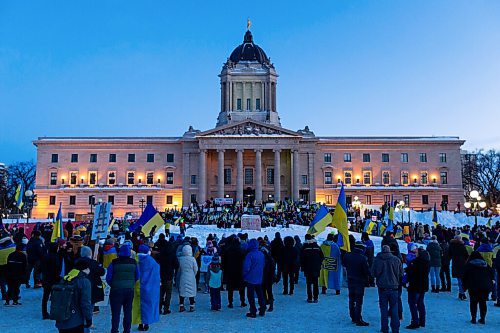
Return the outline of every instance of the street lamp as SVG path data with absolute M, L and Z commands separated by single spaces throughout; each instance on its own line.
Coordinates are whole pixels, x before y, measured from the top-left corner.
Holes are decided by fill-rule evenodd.
M 177 210 L 178 202 L 174 202 L 174 208 L 176 212 Z
M 144 197 L 141 197 L 140 201 L 139 199 L 141 211 L 142 214 L 144 211 L 144 205 L 146 201 Z
M 475 227 L 477 227 L 477 215 L 478 211 L 484 209 L 487 205 L 485 201 L 482 201 L 482 199 L 477 190 L 472 190 L 469 194 L 470 200 L 464 203 L 464 207 L 467 209 L 471 209 L 473 211 L 475 219 Z
M 27 212 L 27 218 L 26 223 L 29 223 L 29 219 L 31 214 L 32 207 L 37 205 L 37 202 L 35 201 L 36 197 L 33 192 L 32 190 L 27 190 L 24 195 L 25 195 L 25 202 L 24 207 L 26 208 Z
M 400 202 L 396 204 L 395 211 L 396 212 L 402 211 L 401 212 L 401 222 L 403 225 L 404 221 L 404 217 L 405 203 L 402 199 Z M 409 212 L 409 207 L 408 210 Z
M 361 201 L 360 201 L 358 196 L 355 196 L 354 198 L 354 202 L 353 200 L 352 205 L 355 209 L 355 215 L 357 215 L 357 211 L 361 208 Z

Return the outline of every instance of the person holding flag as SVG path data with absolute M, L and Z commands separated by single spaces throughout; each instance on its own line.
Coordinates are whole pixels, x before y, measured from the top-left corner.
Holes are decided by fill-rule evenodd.
M 327 289 L 332 289 L 336 291 L 336 295 L 340 295 L 340 291 L 342 283 L 342 272 L 341 253 L 339 245 L 335 242 L 333 233 L 329 233 L 327 238 L 320 247 L 323 253 L 323 257 L 324 257 L 320 272 L 319 280 L 319 284 L 322 290 L 322 294 L 326 294 Z
M 15 201 L 15 206 L 20 210 L 21 210 L 24 204 L 23 202 L 24 192 L 24 184 L 22 181 L 18 186 L 16 190 L 14 199 Z

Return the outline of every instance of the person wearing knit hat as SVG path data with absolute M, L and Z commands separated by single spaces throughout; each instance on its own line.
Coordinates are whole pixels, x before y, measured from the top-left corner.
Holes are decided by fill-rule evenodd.
M 210 292 L 211 310 L 214 311 L 221 311 L 221 298 L 222 276 L 222 271 L 220 265 L 220 261 L 219 257 L 216 253 L 212 258 L 212 262 L 210 265 L 208 272 L 208 284 Z

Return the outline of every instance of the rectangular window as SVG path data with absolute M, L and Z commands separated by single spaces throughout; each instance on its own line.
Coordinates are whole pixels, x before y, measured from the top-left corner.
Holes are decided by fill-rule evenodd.
M 401 184 L 404 185 L 408 185 L 409 183 L 409 177 L 408 172 L 402 172 L 401 175 Z
M 154 172 L 147 172 L 146 175 L 146 184 L 149 185 L 153 185 L 154 183 Z
M 404 163 L 408 163 L 408 153 L 401 153 L 401 162 Z
M 248 98 L 246 100 L 246 109 L 247 111 L 251 110 L 251 100 L 252 99 Z
M 129 195 L 127 197 L 127 205 L 133 205 L 133 196 Z
M 76 197 L 75 195 L 71 195 L 69 198 L 69 205 L 76 205 Z
M 78 163 L 78 154 L 71 154 L 71 163 Z
M 116 183 L 116 173 L 115 171 L 111 171 L 109 172 L 108 173 L 108 185 L 115 185 Z
M 58 154 L 52 154 L 51 157 L 51 162 L 54 163 L 58 163 Z
M 166 184 L 171 185 L 175 184 L 174 183 L 174 172 L 167 172 L 166 175 Z
M 257 98 L 256 101 L 256 109 L 257 111 L 261 110 L 261 103 L 260 105 L 261 101 L 260 98 Z
M 197 202 L 197 198 L 196 194 L 191 194 L 190 199 L 191 199 L 191 203 L 195 203 Z
M 135 183 L 135 172 L 130 171 L 128 172 L 127 173 L 127 184 L 130 185 L 134 185 Z
M 168 205 L 172 205 L 173 203 L 173 196 L 171 195 L 167 195 L 166 198 L 166 204 Z
M 94 195 L 90 195 L 89 197 L 88 195 L 88 204 L 90 205 L 94 205 L 96 200 L 95 201 L 95 197 Z
M 441 171 L 440 174 L 441 184 L 445 185 L 448 184 L 448 179 L 447 181 L 448 176 L 446 171 Z
M 253 179 L 253 169 L 251 168 L 246 168 L 245 170 L 244 181 L 245 185 L 252 185 L 254 180 Z
M 90 158 L 89 159 L 90 163 L 97 163 L 97 154 L 90 154 Z
M 74 219 L 75 217 L 75 213 L 73 212 L 68 212 L 67 214 L 67 218 L 70 219 Z
M 366 185 L 371 185 L 372 181 L 372 172 L 370 171 L 364 171 L 363 174 L 363 184 Z
M 391 200 L 391 195 L 384 195 L 384 203 L 388 203 L 389 204 Z
M 70 185 L 75 185 L 77 184 L 77 180 L 78 174 L 77 172 L 70 172 Z
M 447 161 L 447 157 L 446 153 L 439 153 L 439 157 L 440 163 L 446 163 Z
M 332 161 L 332 157 L 331 153 L 325 153 L 324 156 L 324 163 L 331 163 Z
M 131 163 L 135 162 L 135 154 L 128 154 L 128 162 L 132 162 Z
M 116 163 L 117 160 L 116 155 L 117 154 L 109 154 L 109 162 L 112 163 Z
M 273 185 L 274 183 L 274 168 L 267 168 L 266 171 L 266 183 L 269 185 Z
M 49 199 L 49 205 L 55 205 L 56 203 L 56 196 L 50 196 Z
M 243 99 L 239 98 L 237 100 L 237 110 L 240 111 L 242 110 L 242 100 Z
M 351 154 L 349 153 L 344 153 L 344 162 L 351 162 Z
M 443 204 L 447 204 L 449 203 L 448 199 L 448 195 L 442 195 L 442 202 Z
M 324 184 L 327 185 L 331 185 L 333 183 L 332 178 L 332 172 L 330 171 L 325 171 L 324 174 Z
M 424 171 L 425 172 L 421 172 L 420 179 L 421 177 L 420 181 L 421 179 L 421 184 L 425 185 L 428 184 L 428 172 Z
M 307 185 L 308 183 L 308 176 L 306 175 L 302 175 L 302 185 Z
M 197 176 L 195 175 L 191 175 L 191 185 L 196 185 L 197 181 Z
M 429 204 L 428 195 L 422 195 L 422 204 Z
M 426 153 L 421 153 L 420 152 L 419 157 L 420 162 L 425 163 L 427 162 L 427 157 Z
M 152 153 L 148 153 L 147 156 L 147 162 L 150 163 L 154 163 L 155 159 L 155 155 Z
M 403 195 L 403 201 L 405 202 L 405 206 L 409 206 L 410 204 L 410 195 L 406 194 L 407 195 Z
M 330 205 L 332 205 L 333 204 L 332 195 L 325 195 L 325 204 Z
M 108 195 L 108 202 L 112 204 L 113 206 L 114 204 L 114 195 Z
M 363 162 L 368 163 L 370 162 L 370 154 L 366 153 L 364 153 L 363 156 Z
M 383 171 L 382 174 L 382 184 L 385 185 L 390 185 L 390 172 L 388 171 Z
M 57 172 L 51 172 L 50 175 L 50 185 L 57 185 Z
M 388 163 L 390 161 L 389 156 L 389 154 L 387 153 L 382 153 L 382 162 L 384 163 Z
M 153 204 L 153 197 L 152 195 L 148 195 L 147 197 L 146 195 L 146 204 Z
M 232 170 L 229 168 L 225 168 L 224 171 L 224 184 L 226 185 L 230 185 L 231 183 Z
M 166 156 L 167 163 L 174 163 L 174 154 L 172 153 L 168 153 Z
M 97 177 L 97 172 L 93 171 L 91 172 L 89 172 L 89 185 L 96 185 L 98 180 Z
M 372 201 L 372 199 L 371 195 L 365 195 L 365 202 L 367 205 L 371 205 Z
M 344 184 L 349 185 L 353 184 L 352 183 L 352 172 L 350 171 L 345 171 L 344 174 Z

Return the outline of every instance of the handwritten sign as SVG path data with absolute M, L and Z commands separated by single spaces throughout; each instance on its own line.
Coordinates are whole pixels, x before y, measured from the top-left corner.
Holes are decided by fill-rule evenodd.
M 202 255 L 201 257 L 201 261 L 200 272 L 208 272 L 209 265 L 211 264 L 213 256 L 206 255 Z
M 244 214 L 241 218 L 241 229 L 244 230 L 252 230 L 261 231 L 261 219 L 260 215 L 253 215 Z

